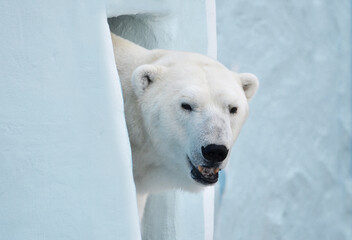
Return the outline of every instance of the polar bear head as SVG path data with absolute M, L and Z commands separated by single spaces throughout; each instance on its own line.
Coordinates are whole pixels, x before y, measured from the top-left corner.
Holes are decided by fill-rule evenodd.
M 165 171 L 170 171 L 170 178 L 176 176 L 174 181 L 176 186 L 191 191 L 197 190 L 202 186 L 211 185 L 217 182 L 219 170 L 225 167 L 228 161 L 231 149 L 248 115 L 248 102 L 258 89 L 258 80 L 253 74 L 245 73 L 240 74 L 231 71 L 216 61 L 200 54 L 179 52 L 168 53 L 149 64 L 140 65 L 133 71 L 131 83 L 142 113 L 144 127 L 151 140 L 151 148 L 161 156 L 166 156 L 161 158 L 159 164 L 164 166 Z

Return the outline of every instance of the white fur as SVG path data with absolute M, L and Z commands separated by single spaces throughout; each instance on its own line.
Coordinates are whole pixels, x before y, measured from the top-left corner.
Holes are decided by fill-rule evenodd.
M 138 196 L 144 196 L 149 193 L 162 191 L 167 189 L 178 188 L 190 191 L 198 191 L 205 186 L 193 180 L 190 174 L 189 158 L 194 166 L 202 165 L 203 161 L 201 147 L 210 144 L 224 145 L 230 150 L 235 141 L 248 114 L 248 101 L 255 93 L 258 87 L 258 79 L 252 74 L 240 74 L 232 72 L 216 61 L 200 54 L 192 53 L 161 50 L 148 50 L 112 34 L 112 38 L 116 63 L 122 86 L 126 121 L 131 145 L 133 162 L 133 172 Z M 192 105 L 193 111 L 189 112 L 181 108 L 182 102 Z M 229 108 L 235 106 L 239 109 L 236 114 L 230 114 Z M 219 168 L 226 167 L 230 153 Z M 140 202 L 144 205 L 145 199 Z

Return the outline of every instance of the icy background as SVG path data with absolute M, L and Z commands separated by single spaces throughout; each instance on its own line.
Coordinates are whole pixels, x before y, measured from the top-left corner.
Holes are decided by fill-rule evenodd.
M 215 239 L 248 240 L 296 240 L 300 239 L 319 240 L 352 240 L 351 127 L 351 4 L 350 0 L 332 1 L 323 0 L 305 1 L 264 1 L 258 0 L 250 1 L 238 0 L 236 1 L 217 1 L 218 59 L 226 65 L 241 72 L 252 72 L 258 76 L 261 84 L 258 94 L 251 103 L 251 114 L 234 148 L 231 161 L 226 173 L 226 181 L 222 175 L 223 185 L 218 187 Z
M 24 1 L 20 0 L 6 1 L 0 0 L 0 190 L 0 240 L 62 240 L 66 239 L 87 240 L 140 239 L 134 187 L 131 168 L 129 143 L 123 112 L 122 96 L 115 65 L 104 1 L 77 1 L 65 0 L 52 2 L 44 0 Z

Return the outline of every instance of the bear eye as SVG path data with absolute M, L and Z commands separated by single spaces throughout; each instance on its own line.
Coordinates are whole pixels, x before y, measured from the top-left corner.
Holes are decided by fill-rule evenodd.
M 231 107 L 230 110 L 229 110 L 231 114 L 233 114 L 237 113 L 237 107 Z
M 182 103 L 181 106 L 182 108 L 188 111 L 192 111 L 193 110 L 191 106 L 190 105 L 186 103 Z

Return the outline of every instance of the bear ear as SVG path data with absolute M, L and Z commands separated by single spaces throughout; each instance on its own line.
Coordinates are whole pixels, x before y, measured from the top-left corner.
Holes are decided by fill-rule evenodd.
M 133 71 L 132 77 L 131 82 L 132 80 L 132 86 L 137 96 L 141 96 L 149 86 L 159 79 L 161 76 L 162 71 L 163 73 L 164 67 L 162 66 L 149 64 L 145 64 L 138 67 Z
M 259 82 L 256 76 L 250 73 L 242 73 L 238 75 L 242 84 L 242 87 L 247 98 L 249 100 L 254 96 L 259 86 Z

